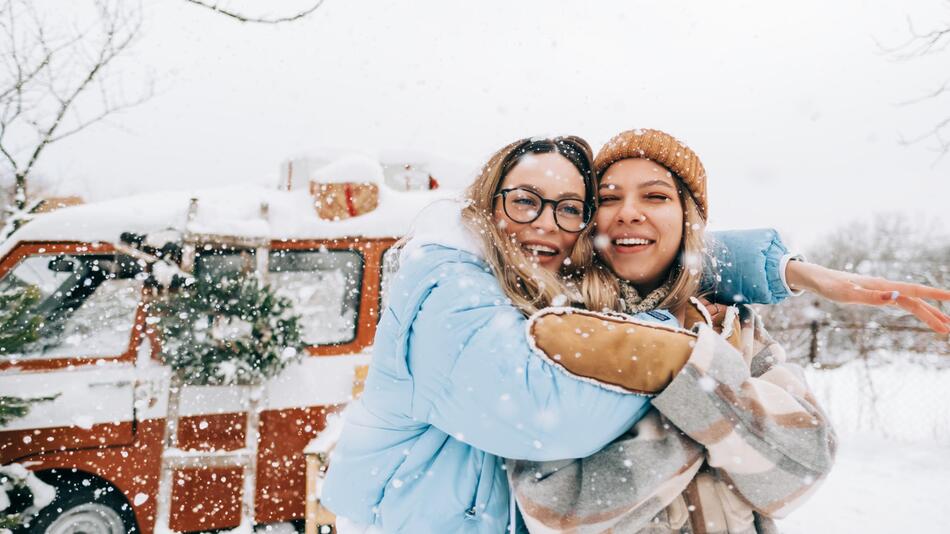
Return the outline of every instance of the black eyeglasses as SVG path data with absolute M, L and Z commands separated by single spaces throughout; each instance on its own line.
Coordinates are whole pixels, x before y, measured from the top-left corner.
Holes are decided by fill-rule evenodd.
M 551 204 L 553 211 L 554 219 L 557 226 L 566 232 L 575 233 L 582 231 L 590 221 L 591 211 L 583 200 L 569 198 L 558 200 L 545 199 L 533 191 L 522 188 L 510 188 L 501 190 L 496 196 L 501 196 L 504 213 L 513 221 L 524 224 L 533 222 L 540 217 L 546 205 Z

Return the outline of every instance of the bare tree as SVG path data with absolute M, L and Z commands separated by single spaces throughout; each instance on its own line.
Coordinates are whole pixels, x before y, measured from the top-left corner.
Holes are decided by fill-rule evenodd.
M 13 203 L 7 210 L 7 219 L 22 217 L 29 202 L 28 182 L 38 162 L 49 146 L 77 133 L 119 111 L 140 104 L 152 95 L 151 87 L 147 87 L 129 97 L 116 78 L 115 61 L 133 45 L 139 33 L 141 20 L 137 4 L 118 0 L 95 0 L 95 20 L 86 27 L 75 28 L 61 36 L 62 24 L 54 25 L 27 0 L 5 0 L 0 5 L 0 140 L 0 168 L 7 181 L 13 178 Z
M 186 2 L 212 11 L 219 14 L 233 19 L 243 23 L 251 23 L 274 24 L 299 20 L 309 15 L 314 12 L 322 5 L 324 0 L 318 0 L 308 5 L 308 6 L 284 15 L 250 15 L 240 10 L 223 6 L 221 2 L 208 2 L 204 0 L 183 0 Z
M 909 36 L 906 41 L 896 46 L 890 46 L 879 45 L 885 53 L 889 54 L 898 60 L 905 61 L 941 53 L 945 51 L 950 44 L 950 21 L 939 24 L 926 31 L 918 29 L 908 17 L 907 23 Z M 950 139 L 948 135 L 950 127 L 950 114 L 936 120 L 933 126 L 908 138 L 901 136 L 901 143 L 906 145 L 918 143 L 928 140 L 935 141 L 934 149 L 941 158 L 950 152 Z M 911 105 L 941 98 L 950 92 L 950 78 L 937 86 L 929 89 L 921 94 L 900 103 L 900 105 Z

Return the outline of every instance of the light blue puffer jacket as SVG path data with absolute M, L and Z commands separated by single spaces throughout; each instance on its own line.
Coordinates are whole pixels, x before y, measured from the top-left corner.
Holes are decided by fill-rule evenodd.
M 334 513 L 360 523 L 376 525 L 385 532 L 448 533 L 504 533 L 509 520 L 509 491 L 501 457 L 542 460 L 584 457 L 594 453 L 632 426 L 649 407 L 647 397 L 615 393 L 570 377 L 534 356 L 525 338 L 525 317 L 509 304 L 486 263 L 476 254 L 442 245 L 428 244 L 402 255 L 400 269 L 389 288 L 388 303 L 377 329 L 373 360 L 363 395 L 347 408 L 344 431 L 333 453 L 321 500 Z M 721 293 L 732 298 L 737 288 L 752 289 L 744 297 L 755 302 L 774 303 L 785 297 L 785 287 L 776 271 L 786 251 L 773 230 L 721 234 L 717 254 L 726 246 L 734 255 L 721 260 Z M 675 324 L 675 319 L 664 312 L 662 319 Z M 660 319 L 643 314 L 643 320 Z

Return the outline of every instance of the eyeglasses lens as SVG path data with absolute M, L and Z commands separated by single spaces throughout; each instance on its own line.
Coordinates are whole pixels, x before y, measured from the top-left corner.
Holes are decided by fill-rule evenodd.
M 582 201 L 574 199 L 563 199 L 556 202 L 544 199 L 535 193 L 524 189 L 514 189 L 506 192 L 504 196 L 504 207 L 508 217 L 519 223 L 530 223 L 537 219 L 543 210 L 546 203 L 553 203 L 555 223 L 563 230 L 570 232 L 577 232 L 583 229 L 586 224 L 584 219 L 585 215 L 584 205 Z

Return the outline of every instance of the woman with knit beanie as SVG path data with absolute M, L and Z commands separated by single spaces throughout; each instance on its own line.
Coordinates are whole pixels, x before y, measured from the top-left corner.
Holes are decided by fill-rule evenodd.
M 671 311 L 642 304 L 653 299 L 639 299 L 593 261 L 593 220 L 597 194 L 591 152 L 586 142 L 573 136 L 549 139 L 524 139 L 508 145 L 493 155 L 468 191 L 467 205 L 436 204 L 417 220 L 414 233 L 400 252 L 400 267 L 391 284 L 376 335 L 373 360 L 363 395 L 348 407 L 344 430 L 333 454 L 321 501 L 339 517 L 339 532 L 505 532 L 510 522 L 509 485 L 501 457 L 542 461 L 589 456 L 623 434 L 650 410 L 648 399 L 594 383 L 596 377 L 565 374 L 531 347 L 525 334 L 526 316 L 548 307 L 566 304 L 588 309 L 616 308 L 623 293 L 628 311 L 651 308 L 635 317 L 674 329 L 679 322 Z M 715 251 L 721 260 L 715 272 L 723 281 L 709 297 L 727 303 L 737 298 L 769 305 L 789 294 L 781 273 L 786 252 L 774 231 L 723 232 Z M 664 372 L 670 376 L 680 368 L 670 364 Z
M 783 517 L 810 495 L 831 469 L 835 450 L 834 432 L 804 380 L 801 368 L 786 361 L 784 350 L 771 339 L 754 311 L 745 305 L 730 306 L 712 317 L 698 301 L 707 246 L 703 233 L 708 212 L 705 169 L 694 151 L 668 134 L 654 129 L 623 132 L 609 141 L 596 157 L 599 207 L 595 217 L 598 255 L 617 277 L 615 287 L 628 314 L 670 309 L 683 329 L 641 320 L 638 316 L 603 313 L 567 308 L 548 308 L 532 315 L 528 325 L 530 341 L 541 357 L 562 370 L 609 390 L 652 399 L 650 411 L 622 436 L 597 453 L 583 459 L 551 461 L 509 460 L 508 467 L 511 487 L 530 532 L 766 533 L 775 531 L 772 517 Z M 918 286 L 900 286 L 903 290 L 946 299 L 947 293 Z M 947 316 L 925 307 L 937 327 L 947 328 Z M 872 287 L 896 287 L 884 281 L 864 279 Z

